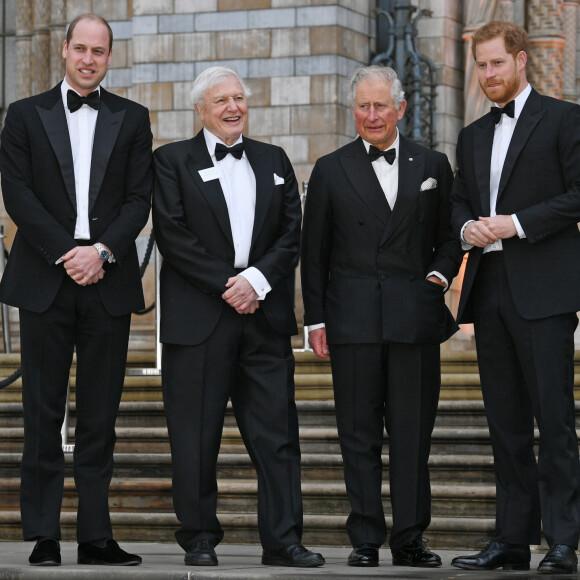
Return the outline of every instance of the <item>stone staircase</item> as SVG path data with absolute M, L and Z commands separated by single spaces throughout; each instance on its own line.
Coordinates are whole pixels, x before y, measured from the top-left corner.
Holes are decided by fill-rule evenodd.
M 433 519 L 427 535 L 433 548 L 472 548 L 477 540 L 493 533 L 494 503 L 493 463 L 480 393 L 475 355 L 471 352 L 443 352 L 442 363 L 443 384 L 430 461 L 433 493 Z M 139 376 L 128 374 L 118 419 L 114 477 L 111 487 L 110 502 L 116 538 L 120 540 L 172 542 L 177 523 L 171 502 L 171 462 L 163 409 L 160 377 L 155 375 Z M 304 507 L 304 542 L 308 545 L 347 546 L 348 542 L 344 527 L 348 509 L 334 415 L 329 363 L 318 360 L 309 352 L 296 352 L 296 398 L 299 411 L 303 477 L 302 484 Z M 218 465 L 220 519 L 225 530 L 225 543 L 258 543 L 255 473 L 243 446 L 232 415 L 228 410 Z M 18 499 L 20 458 L 23 435 L 19 380 L 0 392 L 0 540 L 21 540 Z M 66 454 L 67 472 L 62 520 L 65 539 L 74 539 L 75 509 L 76 498 L 71 474 L 72 454 Z M 129 368 L 154 367 L 153 353 L 132 352 L 129 359 Z M 0 355 L 0 377 L 9 376 L 19 365 L 19 355 Z M 390 518 L 388 474 L 388 446 L 384 450 L 385 478 L 383 492 L 386 515 Z M 71 381 L 71 421 L 68 438 L 74 443 L 74 369 Z

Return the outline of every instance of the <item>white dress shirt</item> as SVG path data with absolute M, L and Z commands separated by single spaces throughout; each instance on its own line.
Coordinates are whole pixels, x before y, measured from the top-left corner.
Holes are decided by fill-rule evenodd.
M 512 118 L 503 113 L 499 122 L 495 126 L 490 169 L 490 217 L 497 216 L 496 209 L 500 180 L 508 149 L 519 117 L 531 90 L 529 83 L 524 90 L 514 99 L 514 117 Z M 492 244 L 487 244 L 483 249 L 483 253 L 494 251 L 499 251 L 503 249 L 502 241 L 501 239 Z M 512 219 L 516 228 L 519 238 L 525 238 L 526 237 L 516 214 L 511 214 Z M 463 249 L 468 250 L 473 247 L 465 241 L 463 234 L 466 227 L 473 219 L 465 223 L 461 231 L 461 238 Z
M 89 185 L 93 143 L 98 111 L 85 104 L 72 114 L 68 108 L 67 103 L 67 90 L 73 90 L 67 82 L 66 77 L 61 86 L 61 90 L 70 139 L 74 166 L 76 202 L 77 215 L 74 239 L 90 240 L 89 209 Z
M 214 166 L 218 169 L 220 183 L 227 205 L 235 252 L 235 259 L 234 268 L 246 268 L 239 274 L 247 279 L 257 294 L 259 300 L 263 300 L 271 288 L 267 280 L 259 270 L 252 266 L 248 268 L 249 256 L 254 222 L 256 198 L 256 181 L 254 173 L 244 151 L 241 159 L 236 159 L 232 154 L 228 154 L 218 162 L 215 156 L 215 147 L 217 143 L 227 145 L 204 127 L 205 141 Z M 243 142 L 241 134 L 235 144 Z

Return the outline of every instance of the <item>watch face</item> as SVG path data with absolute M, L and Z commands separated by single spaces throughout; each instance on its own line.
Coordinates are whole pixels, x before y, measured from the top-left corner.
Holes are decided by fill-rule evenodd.
M 102 260 L 108 260 L 109 256 L 109 252 L 105 250 L 101 250 L 99 254 L 99 258 Z

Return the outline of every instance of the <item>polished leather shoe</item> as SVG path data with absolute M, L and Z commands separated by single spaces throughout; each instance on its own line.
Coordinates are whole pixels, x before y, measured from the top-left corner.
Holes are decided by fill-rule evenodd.
M 94 543 L 79 543 L 77 554 L 77 563 L 83 565 L 98 565 L 121 566 L 127 566 L 138 565 L 142 563 L 142 558 L 137 555 L 128 553 L 120 548 L 117 542 L 112 539 L 107 539 L 102 548 Z
M 456 567 L 471 570 L 493 570 L 501 567 L 505 570 L 529 570 L 530 564 L 530 550 L 528 545 L 519 545 L 507 544 L 494 539 L 490 541 L 484 549 L 477 554 L 466 556 L 460 556 L 453 559 L 451 564 Z
M 392 552 L 392 564 L 399 566 L 424 567 L 437 567 L 442 565 L 441 558 L 436 554 L 430 551 L 423 539 L 418 538 L 403 546 L 401 549 Z
M 60 545 L 57 539 L 50 538 L 43 538 L 45 539 L 38 540 L 29 558 L 29 563 L 34 566 L 59 566 L 61 562 Z
M 538 572 L 547 574 L 554 573 L 573 573 L 577 572 L 577 567 L 578 559 L 574 548 L 563 544 L 557 544 L 552 546 L 544 558 L 540 563 L 538 567 Z
M 217 556 L 213 545 L 206 539 L 202 539 L 194 544 L 194 545 L 187 550 L 184 560 L 186 565 L 195 566 L 218 566 L 218 561 Z
M 318 567 L 325 564 L 325 559 L 321 554 L 312 552 L 300 544 L 293 544 L 284 549 L 269 551 L 264 551 L 262 555 L 262 564 L 274 566 L 303 567 Z
M 377 567 L 379 564 L 379 545 L 366 543 L 355 546 L 348 558 L 348 565 L 355 567 Z

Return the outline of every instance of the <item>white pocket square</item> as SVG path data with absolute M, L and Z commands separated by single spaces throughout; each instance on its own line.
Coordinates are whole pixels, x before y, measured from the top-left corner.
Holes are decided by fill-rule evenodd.
M 436 188 L 437 186 L 437 180 L 431 177 L 430 177 L 421 184 L 420 191 L 424 191 Z
M 280 185 L 285 183 L 285 182 L 284 178 L 281 177 L 274 173 L 274 181 L 275 185 Z

